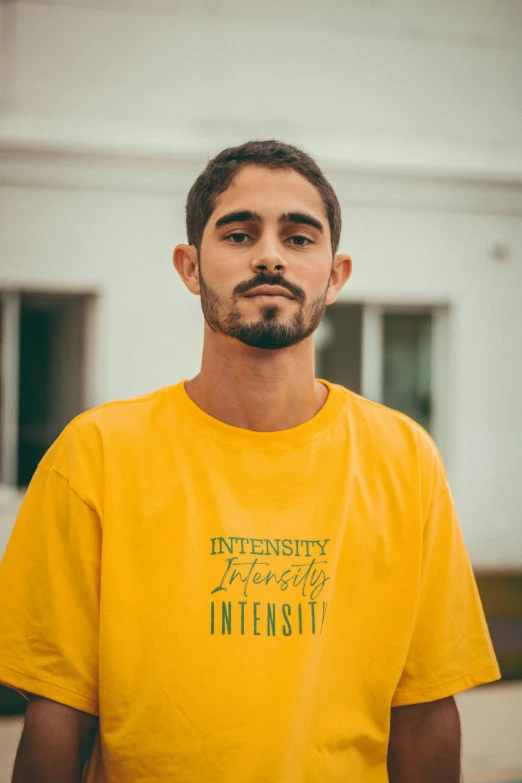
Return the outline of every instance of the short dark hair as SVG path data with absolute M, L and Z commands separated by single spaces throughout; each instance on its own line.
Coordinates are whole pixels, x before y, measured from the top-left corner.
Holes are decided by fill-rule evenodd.
M 188 242 L 200 249 L 204 229 L 215 207 L 218 196 L 227 189 L 235 176 L 241 169 L 249 165 L 257 165 L 272 169 L 295 170 L 316 187 L 322 198 L 331 233 L 332 252 L 336 253 L 339 245 L 341 229 L 341 209 L 335 192 L 315 161 L 307 154 L 294 146 L 275 140 L 256 140 L 247 142 L 239 146 L 227 148 L 211 159 L 204 170 L 198 177 L 189 191 L 186 204 L 186 223 Z

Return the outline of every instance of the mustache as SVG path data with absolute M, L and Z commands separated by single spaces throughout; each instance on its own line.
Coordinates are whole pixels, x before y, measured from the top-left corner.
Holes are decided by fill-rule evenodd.
M 238 296 L 242 295 L 259 286 L 264 285 L 276 285 L 287 289 L 300 303 L 304 303 L 306 296 L 304 290 L 299 286 L 288 281 L 284 276 L 279 273 L 271 275 L 265 272 L 260 272 L 255 278 L 238 284 L 233 290 L 233 295 Z

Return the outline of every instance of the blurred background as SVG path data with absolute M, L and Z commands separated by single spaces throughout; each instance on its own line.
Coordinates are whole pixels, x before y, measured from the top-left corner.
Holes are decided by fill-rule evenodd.
M 317 374 L 410 415 L 433 434 L 445 461 L 504 679 L 458 696 L 464 735 L 464 767 L 467 783 L 522 781 L 522 31 L 522 0 L 263 0 L 42 0 L 34 2 L 2 0 L 0 12 L 0 556 L 8 539 L 20 500 L 39 459 L 70 419 L 83 410 L 109 400 L 136 395 L 198 373 L 202 340 L 200 302 L 186 292 L 170 264 L 173 246 L 184 239 L 184 200 L 192 182 L 214 152 L 251 138 L 277 138 L 301 146 L 318 160 L 337 191 L 343 210 L 342 250 L 354 256 L 354 272 L 338 303 L 330 307 L 317 335 Z M 0 687 L 0 783 L 8 782 L 25 704 L 14 691 Z

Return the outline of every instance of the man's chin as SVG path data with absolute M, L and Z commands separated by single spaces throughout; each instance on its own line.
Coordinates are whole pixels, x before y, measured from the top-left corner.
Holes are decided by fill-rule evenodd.
M 235 338 L 244 345 L 248 347 L 265 351 L 277 351 L 292 347 L 300 342 L 300 340 L 286 341 L 267 339 L 255 340 L 239 338 Z
M 245 345 L 263 350 L 279 350 L 293 346 L 302 341 L 306 335 L 302 331 L 280 323 L 273 323 L 270 328 L 267 328 L 266 323 L 261 326 L 258 322 L 253 324 L 244 324 L 227 330 L 228 335 L 235 338 Z

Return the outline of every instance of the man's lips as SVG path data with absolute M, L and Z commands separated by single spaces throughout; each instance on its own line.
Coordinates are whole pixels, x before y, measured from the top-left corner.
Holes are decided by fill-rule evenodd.
M 280 286 L 274 285 L 263 285 L 255 288 L 251 290 L 244 294 L 244 296 L 249 298 L 259 296 L 283 296 L 290 299 L 294 299 L 291 293 L 286 289 Z

